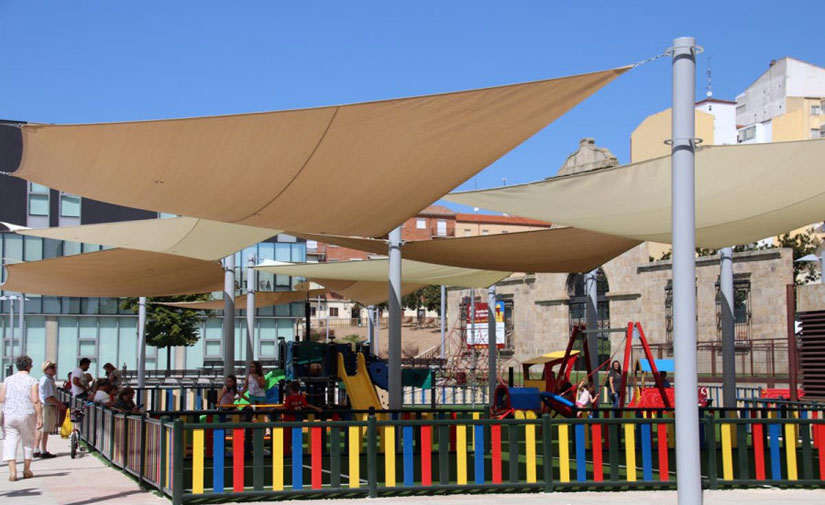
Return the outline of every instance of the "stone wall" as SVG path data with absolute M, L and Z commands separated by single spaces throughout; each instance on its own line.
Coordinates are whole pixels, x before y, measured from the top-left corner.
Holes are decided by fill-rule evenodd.
M 740 373 L 787 373 L 787 353 L 781 350 L 781 344 L 768 344 L 767 339 L 784 339 L 786 330 L 785 286 L 792 282 L 792 252 L 788 249 L 772 249 L 734 254 L 734 276 L 750 281 L 750 303 L 751 321 L 749 335 L 740 335 L 741 340 L 748 336 L 752 342 L 750 348 L 741 347 L 737 355 L 737 368 Z M 625 327 L 629 321 L 640 321 L 649 340 L 663 357 L 668 357 L 670 348 L 667 344 L 666 287 L 671 277 L 671 261 L 649 261 L 648 243 L 633 248 L 602 266 L 610 286 L 606 297 L 609 302 L 611 328 Z M 567 289 L 568 274 L 515 274 L 497 285 L 498 298 L 513 300 L 513 333 L 512 342 L 515 360 L 519 361 L 552 351 L 564 348 L 569 336 L 569 297 Z M 721 372 L 716 313 L 716 285 L 719 273 L 719 257 L 697 257 L 697 336 L 699 342 L 706 342 L 698 351 L 700 373 Z M 448 321 L 458 321 L 458 309 L 461 298 L 468 295 L 468 290 L 449 289 L 448 294 Z M 624 334 L 610 334 L 612 353 L 620 348 Z M 477 290 L 477 300 L 486 301 L 486 290 Z

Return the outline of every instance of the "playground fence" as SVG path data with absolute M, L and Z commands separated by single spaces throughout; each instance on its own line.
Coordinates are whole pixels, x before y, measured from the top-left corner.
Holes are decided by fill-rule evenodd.
M 81 433 L 86 443 L 117 467 L 126 470 L 144 486 L 157 488 L 175 503 L 315 496 L 333 497 L 497 491 L 544 491 L 605 488 L 612 489 L 669 488 L 675 486 L 674 426 L 671 411 L 625 411 L 626 417 L 560 418 L 517 412 L 514 419 L 486 419 L 481 412 L 423 412 L 407 414 L 360 414 L 349 420 L 316 420 L 272 422 L 268 413 L 258 414 L 254 421 L 240 412 L 185 412 L 159 418 L 116 413 L 101 406 L 90 406 Z M 825 486 L 825 408 L 776 407 L 763 403 L 756 408 L 727 411 L 723 409 L 703 410 L 700 419 L 701 468 L 704 488 L 754 486 Z M 601 410 L 594 415 L 608 415 L 611 411 Z

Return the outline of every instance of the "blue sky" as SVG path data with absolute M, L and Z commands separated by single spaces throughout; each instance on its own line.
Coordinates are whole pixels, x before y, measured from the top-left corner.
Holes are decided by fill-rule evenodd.
M 236 113 L 328 105 L 473 88 L 568 75 L 629 64 L 663 52 L 675 36 L 693 35 L 706 50 L 698 59 L 697 97 L 703 97 L 708 56 L 712 60 L 714 97 L 731 100 L 763 72 L 771 59 L 788 56 L 825 66 L 820 24 L 825 17 L 825 1 L 772 2 L 692 1 L 676 9 L 675 2 L 607 1 L 578 2 L 544 1 L 336 1 L 257 2 L 165 1 L 118 2 L 1 0 L 0 5 L 0 118 L 40 122 L 67 123 L 131 120 Z M 670 106 L 670 62 L 662 59 L 630 71 L 462 186 L 471 189 L 526 182 L 552 176 L 582 137 L 596 137 L 597 144 L 610 148 L 623 163 L 629 160 L 629 133 L 645 116 Z

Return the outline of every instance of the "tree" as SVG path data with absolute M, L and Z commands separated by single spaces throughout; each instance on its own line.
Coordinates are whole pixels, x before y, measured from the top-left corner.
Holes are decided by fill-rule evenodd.
M 813 228 L 809 228 L 803 233 L 792 235 L 788 233 L 779 236 L 777 239 L 779 247 L 785 247 L 793 249 L 793 261 L 794 281 L 796 285 L 805 284 L 819 280 L 820 274 L 817 270 L 817 262 L 797 262 L 795 261 L 809 254 L 815 254 L 820 244 L 820 240 L 815 236 Z
M 167 371 L 170 367 L 171 348 L 178 346 L 193 346 L 200 337 L 198 330 L 200 321 L 212 312 L 199 311 L 168 306 L 152 302 L 158 301 L 175 302 L 203 301 L 211 299 L 209 295 L 201 294 L 197 295 L 182 295 L 160 299 L 152 298 L 147 299 L 145 336 L 147 345 L 167 349 Z M 138 312 L 138 298 L 127 298 L 122 303 L 122 308 Z
M 440 286 L 434 285 L 428 285 L 407 295 L 403 296 L 401 302 L 403 307 L 413 310 L 417 310 L 422 307 L 440 314 L 441 294 L 441 290 Z

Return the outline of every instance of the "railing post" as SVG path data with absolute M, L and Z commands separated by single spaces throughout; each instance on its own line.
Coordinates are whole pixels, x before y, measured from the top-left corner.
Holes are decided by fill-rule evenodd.
M 368 440 L 367 449 L 367 461 L 368 489 L 369 497 L 373 498 L 377 497 L 377 445 L 376 420 L 375 416 L 371 413 L 368 418 L 367 436 Z M 385 447 L 386 452 L 395 448 Z
M 172 499 L 173 505 L 182 505 L 183 499 L 183 447 L 184 443 L 183 436 L 183 422 L 179 418 L 174 420 L 173 425 L 173 434 L 172 438 L 173 444 L 173 465 L 172 470 L 173 474 Z
M 166 478 L 168 465 L 167 456 L 167 439 L 165 431 L 166 424 L 169 422 L 169 418 L 164 416 L 160 421 L 160 476 L 159 480 L 161 492 L 164 493 L 167 486 Z
M 123 413 L 122 438 L 122 468 L 128 468 L 128 454 L 129 449 L 128 440 L 129 428 L 128 417 L 128 413 Z M 140 448 L 140 445 L 136 446 Z
M 548 412 L 542 415 L 542 437 L 543 459 L 544 492 L 548 493 L 553 491 L 553 481 L 552 483 L 553 471 L 552 440 L 552 420 Z
M 108 457 L 111 463 L 115 463 L 114 459 L 115 457 L 115 427 L 116 415 L 114 411 L 109 411 L 111 412 L 109 424 L 110 433 L 109 434 L 109 452 Z
M 707 469 L 709 480 L 709 489 L 717 489 L 717 474 L 716 451 L 716 443 L 715 422 L 712 414 L 705 417 L 706 426 L 707 448 Z
M 136 447 L 139 448 L 139 458 L 138 481 L 140 487 L 143 487 L 144 483 L 145 456 L 146 426 L 146 415 L 145 412 L 140 414 L 139 436 Z M 128 462 L 128 453 L 124 456 Z

